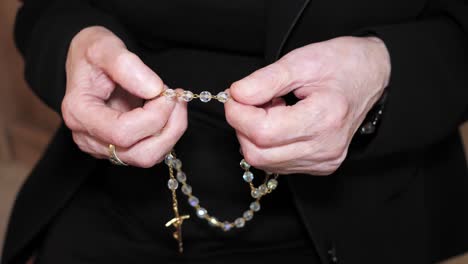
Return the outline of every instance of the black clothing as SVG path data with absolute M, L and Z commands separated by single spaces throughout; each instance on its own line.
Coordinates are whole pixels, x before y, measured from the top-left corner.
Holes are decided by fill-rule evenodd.
M 255 233 L 255 225 L 276 223 L 273 214 L 284 217 L 284 229 L 294 227 L 286 240 L 299 243 L 278 249 L 266 244 L 266 252 L 290 252 L 304 261 L 358 263 L 431 263 L 468 250 L 468 206 L 468 174 L 457 126 L 467 118 L 468 90 L 468 5 L 462 1 L 369 1 L 275 0 L 265 1 L 265 25 L 260 25 L 257 11 L 248 13 L 246 17 L 229 16 L 221 10 L 209 10 L 214 1 L 198 1 L 193 12 L 179 12 L 186 1 L 169 1 L 158 3 L 139 0 L 129 1 L 46 1 L 28 0 L 19 12 L 16 27 L 16 42 L 26 61 L 26 78 L 35 92 L 55 110 L 59 111 L 65 85 L 64 64 L 70 39 L 82 28 L 92 25 L 102 25 L 114 32 L 171 86 L 199 90 L 220 91 L 236 80 L 297 47 L 343 35 L 378 35 L 386 44 L 391 55 L 392 71 L 386 109 L 378 132 L 368 144 L 354 144 L 347 159 L 336 173 L 328 177 L 314 177 L 307 175 L 281 176 L 279 193 L 274 194 L 261 205 L 266 207 L 251 224 L 253 228 L 239 236 L 263 242 L 283 238 L 284 230 L 267 238 L 263 232 Z M 45 154 L 21 190 L 12 214 L 2 264 L 21 263 L 39 247 L 64 236 L 60 223 L 78 224 L 88 219 L 79 213 L 77 204 L 84 204 L 97 194 L 103 202 L 110 197 L 120 197 L 121 203 L 129 200 L 115 182 L 129 174 L 98 161 L 79 151 L 66 128 L 62 126 L 57 133 Z M 237 186 L 241 184 L 237 163 L 240 157 L 231 130 L 224 122 L 222 107 L 218 104 L 192 104 L 189 130 L 180 143 L 183 149 L 179 153 L 185 166 L 194 171 L 193 180 L 205 170 L 200 161 L 203 156 L 220 171 Z M 154 220 L 164 222 L 170 216 L 165 180 L 168 176 L 164 166 L 156 166 L 145 180 L 154 181 L 142 195 L 147 194 L 151 197 L 139 201 L 159 201 L 164 208 L 160 218 L 148 211 Z M 232 215 L 232 209 L 222 209 L 226 202 L 246 204 L 243 198 L 232 200 L 238 189 L 234 186 L 225 190 L 232 193 L 225 200 L 205 202 L 221 214 Z M 200 146 L 184 149 L 184 140 L 199 138 L 192 143 L 200 144 L 204 137 L 213 137 L 223 146 L 207 146 L 204 153 L 194 153 Z M 125 223 L 115 234 L 141 234 L 140 239 L 145 240 L 150 232 L 140 232 L 141 225 Z M 199 192 L 213 198 L 223 182 L 216 182 Z M 174 15 L 177 23 L 164 23 L 163 13 Z M 260 10 L 257 0 L 247 3 L 253 10 Z M 202 25 L 212 24 L 219 32 L 215 34 Z M 252 240 L 246 245 L 253 245 L 253 252 L 263 252 Z M 294 202 L 294 208 L 288 205 L 289 192 Z M 174 243 L 168 239 L 168 250 L 174 250 Z M 107 221 L 104 213 L 98 217 L 96 221 Z M 206 239 L 225 240 L 210 234 Z M 307 235 L 311 242 L 309 246 L 301 234 Z M 226 262 L 229 256 L 212 260 Z M 129 175 L 128 185 L 137 183 Z M 200 224 L 199 233 L 209 230 Z M 111 192 L 93 191 L 97 187 Z M 242 242 L 233 237 L 234 245 Z M 102 205 L 96 204 L 89 212 Z M 109 238 L 110 242 L 123 240 Z M 115 174 L 117 179 L 107 179 Z M 272 200 L 282 198 L 277 204 Z
M 87 197 L 73 200 L 54 221 L 46 235 L 46 239 L 38 255 L 38 263 L 73 263 L 81 259 L 89 259 L 94 256 L 93 263 L 102 263 L 123 248 L 129 248 L 123 243 L 137 243 L 147 239 L 153 256 L 168 257 L 178 256 L 176 244 L 172 237 L 171 229 L 164 228 L 164 224 L 173 217 L 169 193 L 167 189 L 168 171 L 164 163 L 151 169 L 121 168 L 103 161 L 89 179 L 97 182 L 101 195 L 94 195 L 95 203 L 86 203 Z M 164 46 L 155 50 L 149 47 L 140 48 L 139 55 L 171 87 L 183 87 L 198 93 L 206 89 L 215 93 L 223 90 L 232 83 L 265 64 L 263 57 L 264 13 L 263 1 L 237 1 L 235 10 L 226 3 L 214 1 L 207 6 L 189 0 L 185 1 L 155 3 L 153 24 L 175 29 L 169 32 L 145 32 L 145 35 L 164 41 Z M 249 189 L 242 179 L 242 170 L 239 166 L 241 156 L 234 131 L 225 121 L 223 105 L 219 103 L 202 103 L 196 100 L 189 104 L 189 126 L 183 137 L 176 145 L 176 152 L 183 162 L 183 168 L 194 191 L 204 207 L 220 220 L 233 220 L 245 211 L 253 200 L 250 196 Z M 204 221 L 198 220 L 192 208 L 187 205 L 185 196 L 179 195 L 180 206 L 183 212 L 192 214 L 192 219 L 184 223 L 183 232 L 185 247 L 184 257 L 191 260 L 197 257 L 216 255 L 226 256 L 239 252 L 254 251 L 259 248 L 277 248 L 299 246 L 303 249 L 310 241 L 293 205 L 286 185 L 262 204 L 263 208 L 245 228 L 226 233 L 208 226 Z M 132 226 L 119 239 L 119 231 L 108 230 L 99 223 L 118 222 L 122 217 Z M 142 247 L 124 251 L 131 257 L 125 261 L 120 256 L 112 263 L 127 263 L 137 255 L 148 262 L 155 260 L 147 257 L 147 251 L 141 252 Z M 114 239 L 108 248 L 85 242 L 91 238 L 95 241 L 108 241 L 110 236 Z M 231 24 L 222 19 L 244 19 L 250 23 Z M 198 19 L 199 9 L 212 10 L 203 20 Z M 110 210 L 121 212 L 114 220 L 105 213 Z M 176 16 L 166 10 L 176 3 L 178 12 Z M 227 41 L 223 46 L 230 51 L 216 50 L 219 41 Z M 89 224 L 83 227 L 78 219 L 85 215 Z M 181 27 L 179 15 L 184 15 L 186 27 Z M 102 205 L 98 202 L 106 199 L 112 202 Z M 193 32 L 200 32 L 199 39 L 192 36 Z M 85 193 L 89 196 L 85 187 L 78 195 Z M 220 38 L 207 38 L 216 33 Z M 230 32 L 224 36 L 220 29 Z M 197 14 L 192 21 L 189 14 Z M 106 217 L 107 221 L 93 221 Z M 67 230 L 76 230 L 73 235 Z M 96 254 L 105 258 L 97 258 Z

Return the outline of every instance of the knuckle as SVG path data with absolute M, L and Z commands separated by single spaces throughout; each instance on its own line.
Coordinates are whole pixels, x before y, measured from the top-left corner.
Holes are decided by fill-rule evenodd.
M 142 149 L 140 149 L 136 151 L 134 151 L 128 156 L 132 158 L 131 162 L 132 164 L 138 167 L 145 168 L 150 168 L 152 167 L 159 162 L 160 158 L 162 160 L 159 153 L 151 153 L 151 151 L 146 148 Z
M 340 145 L 326 152 L 325 156 L 325 160 L 339 164 L 343 161 L 346 156 L 346 148 L 343 146 Z
M 251 137 L 252 142 L 256 145 L 260 147 L 267 147 L 272 145 L 275 141 L 277 137 L 276 133 L 268 126 L 263 126 L 254 130 Z
M 78 145 L 81 145 L 81 139 L 79 135 L 80 134 L 75 133 L 72 133 L 72 138 L 74 142 Z
M 286 65 L 280 61 L 269 65 L 261 69 L 256 71 L 248 77 L 243 80 L 249 80 L 248 86 L 262 85 L 266 82 L 268 83 L 268 86 L 278 90 L 284 88 L 289 81 L 290 77 L 290 73 Z M 250 89 L 244 88 L 244 96 L 253 97 L 259 96 L 257 89 Z M 242 86 L 241 85 L 245 86 L 241 79 L 241 83 L 236 85 Z
M 328 107 L 326 107 L 325 112 L 326 112 L 325 117 L 324 124 L 327 128 L 332 129 L 338 129 L 343 127 L 345 123 L 349 113 L 350 107 L 348 101 L 341 95 L 335 94 L 330 96 L 330 103 Z
M 157 162 L 157 160 L 153 158 L 148 155 L 141 155 L 140 157 L 133 162 L 135 166 L 143 168 L 150 168 L 154 166 Z
M 258 151 L 251 149 L 243 149 L 244 158 L 248 163 L 254 167 L 262 167 L 268 164 L 263 154 L 259 151 Z
M 130 147 L 140 140 L 142 137 L 141 133 L 136 132 L 141 128 L 136 126 L 134 120 L 126 118 L 120 118 L 116 123 L 115 128 L 117 129 L 112 130 L 111 134 L 111 138 L 118 146 L 126 148 Z
M 110 47 L 115 46 L 116 42 L 115 41 L 119 39 L 114 36 L 109 34 L 100 34 L 99 37 L 95 37 L 93 41 L 88 45 L 86 49 L 85 54 L 88 59 L 93 62 L 96 62 L 102 58 L 103 51 L 105 51 Z
M 65 123 L 70 129 L 74 129 L 72 128 L 73 124 L 73 121 L 71 117 L 70 105 L 69 100 L 68 101 L 66 96 L 62 102 L 61 107 L 62 116 Z
M 282 86 L 282 85 L 287 83 L 290 78 L 290 72 L 286 64 L 282 61 L 278 61 L 278 62 L 271 65 L 271 67 L 268 67 L 266 72 L 273 81 L 275 85 Z
M 101 58 L 103 49 L 106 45 L 106 38 L 99 38 L 91 43 L 86 49 L 85 54 L 86 56 L 90 61 L 95 63 L 96 62 Z
M 347 157 L 348 149 L 343 147 L 343 148 L 340 152 L 341 154 L 335 159 L 334 160 L 336 166 L 339 167 L 340 167 L 343 162 L 345 161 L 346 157 Z
M 108 146 L 106 146 L 102 144 L 98 141 L 94 139 L 92 139 L 88 137 L 88 143 L 87 141 L 88 147 L 93 153 L 100 155 L 103 155 L 108 156 L 109 153 Z
M 326 154 L 326 159 L 332 161 L 339 159 L 342 155 L 342 150 L 340 148 L 336 148 L 330 151 Z
M 110 134 L 110 136 L 111 142 L 120 147 L 127 148 L 133 145 L 133 142 L 130 137 L 131 137 L 125 130 L 125 129 L 120 128 L 122 129 L 117 129 L 112 131 Z
M 79 126 L 75 119 L 74 115 L 75 113 L 75 109 L 74 105 L 75 105 L 69 97 L 65 97 L 61 105 L 62 117 L 66 126 L 72 130 L 77 130 Z
M 282 77 L 283 75 L 283 69 L 280 63 L 278 62 L 277 62 L 269 65 L 255 72 L 254 72 L 253 76 L 260 75 L 262 76 L 260 77 L 268 77 L 269 80 L 276 81 Z
M 72 133 L 72 136 L 73 140 L 80 150 L 84 152 L 87 152 L 87 148 L 86 148 L 81 136 L 80 135 L 76 133 Z

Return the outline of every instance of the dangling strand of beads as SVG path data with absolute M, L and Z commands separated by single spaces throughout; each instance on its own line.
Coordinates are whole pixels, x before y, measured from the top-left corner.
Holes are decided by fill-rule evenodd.
M 250 169 L 250 165 L 243 159 L 240 163 L 240 165 L 244 170 L 242 178 L 250 186 L 250 196 L 254 199 L 250 204 L 248 209 L 243 213 L 244 214 L 233 221 L 222 221 L 208 213 L 207 209 L 201 206 L 199 199 L 193 194 L 192 187 L 188 184 L 186 173 L 182 171 L 182 162 L 174 156 L 174 151 L 166 155 L 165 161 L 169 168 L 173 167 L 176 171 L 176 178 L 179 183 L 182 184 L 181 191 L 188 198 L 187 200 L 190 206 L 194 208 L 198 217 L 207 221 L 212 226 L 220 228 L 224 231 L 230 231 L 233 227 L 242 228 L 246 223 L 248 221 L 252 220 L 254 213 L 260 211 L 261 208 L 260 203 L 261 198 L 275 190 L 278 185 L 278 174 L 271 175 L 273 174 L 266 173 L 265 180 L 260 186 L 256 187 L 252 183 L 254 176 Z
M 185 215 L 181 216 L 179 212 L 177 196 L 176 191 L 178 187 L 178 182 L 174 175 L 174 170 L 173 166 L 169 161 L 168 163 L 166 157 L 166 162 L 169 167 L 169 172 L 170 178 L 167 185 L 171 192 L 172 198 L 172 207 L 174 214 L 174 218 L 167 222 L 165 226 L 167 227 L 174 226 L 175 230 L 173 233 L 173 237 L 178 243 L 179 253 L 183 253 L 182 227 L 183 221 L 189 218 L 189 215 Z
M 193 195 L 192 187 L 187 183 L 187 175 L 182 169 L 182 164 L 181 160 L 176 158 L 174 150 L 173 150 L 165 156 L 165 162 L 169 169 L 170 178 L 168 181 L 168 188 L 172 191 L 173 209 L 175 216 L 172 220 L 167 223 L 166 227 L 173 225 L 176 229 L 173 235 L 178 242 L 179 248 L 179 252 L 183 252 L 182 233 L 182 224 L 183 220 L 188 219 L 189 215 L 180 216 L 179 213 L 176 192 L 180 182 L 182 192 L 187 198 L 189 205 L 194 208 L 198 217 L 207 221 L 212 226 L 217 227 L 226 232 L 231 230 L 235 227 L 240 228 L 244 227 L 247 222 L 253 219 L 255 213 L 261 210 L 260 201 L 262 197 L 270 193 L 278 187 L 278 174 L 274 174 L 265 172 L 265 178 L 262 184 L 255 188 L 253 183 L 254 175 L 250 170 L 251 166 L 243 158 L 239 164 L 244 171 L 242 176 L 243 180 L 249 185 L 251 197 L 254 199 L 250 204 L 248 209 L 239 217 L 232 221 L 222 221 L 208 213 L 208 210 L 201 206 L 199 199 Z M 202 102 L 206 103 L 214 99 L 224 104 L 230 97 L 227 92 L 219 92 L 215 97 L 209 91 L 204 91 L 199 94 L 195 94 L 191 91 L 185 90 L 181 92 L 176 92 L 175 90 L 168 88 L 161 94 L 170 99 L 180 98 L 187 103 L 198 98 Z M 174 169 L 177 174 L 174 176 Z

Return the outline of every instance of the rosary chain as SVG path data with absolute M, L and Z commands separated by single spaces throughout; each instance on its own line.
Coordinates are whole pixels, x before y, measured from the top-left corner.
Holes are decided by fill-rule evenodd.
M 279 174 L 273 174 L 265 171 L 265 177 L 263 183 L 257 187 L 253 184 L 254 175 L 250 170 L 250 165 L 243 158 L 239 164 L 244 171 L 243 178 L 248 185 L 250 190 L 250 194 L 254 201 L 250 204 L 249 209 L 244 212 L 242 216 L 237 218 L 233 221 L 220 221 L 215 217 L 210 215 L 206 209 L 201 206 L 198 198 L 192 194 L 192 188 L 187 182 L 187 176 L 182 170 L 182 162 L 176 158 L 174 150 L 165 156 L 165 162 L 169 169 L 169 175 L 168 186 L 172 195 L 172 207 L 175 217 L 166 223 L 166 227 L 174 226 L 175 230 L 173 234 L 174 239 L 178 242 L 179 252 L 183 253 L 182 227 L 183 221 L 189 218 L 189 215 L 180 216 L 176 191 L 178 189 L 179 183 L 182 184 L 181 190 L 184 195 L 188 197 L 188 202 L 190 206 L 194 208 L 198 217 L 207 221 L 212 226 L 220 228 L 225 232 L 233 229 L 234 227 L 241 228 L 254 217 L 255 212 L 261 211 L 260 202 L 262 197 L 270 193 L 277 188 Z M 186 102 L 190 102 L 194 99 L 198 99 L 202 102 L 206 103 L 214 99 L 224 104 L 231 96 L 225 91 L 220 92 L 216 95 L 212 95 L 209 91 L 204 91 L 198 94 L 192 92 L 188 90 L 176 91 L 167 87 L 161 94 L 169 99 L 179 98 Z M 176 170 L 176 175 L 173 174 Z

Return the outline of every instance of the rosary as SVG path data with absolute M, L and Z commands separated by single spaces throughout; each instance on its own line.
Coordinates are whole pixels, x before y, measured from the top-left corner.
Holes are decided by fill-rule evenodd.
M 194 208 L 197 216 L 202 219 L 206 220 L 209 225 L 227 232 L 235 228 L 243 228 L 247 222 L 253 219 L 254 213 L 259 211 L 261 207 L 260 202 L 261 198 L 275 190 L 278 185 L 277 177 L 280 175 L 267 172 L 265 172 L 265 177 L 262 184 L 255 188 L 253 183 L 254 175 L 250 170 L 251 166 L 243 158 L 240 163 L 240 166 L 244 171 L 242 178 L 248 185 L 250 189 L 250 196 L 254 199 L 242 216 L 237 218 L 233 221 L 222 221 L 210 215 L 206 209 L 200 205 L 200 201 L 192 192 L 192 188 L 187 182 L 187 176 L 182 170 L 182 164 L 181 160 L 177 158 L 174 150 L 165 156 L 165 163 L 169 169 L 169 179 L 167 184 L 172 196 L 172 208 L 174 213 L 174 217 L 164 225 L 167 227 L 174 226 L 173 238 L 177 241 L 179 253 L 183 253 L 182 227 L 183 221 L 191 217 L 188 215 L 181 215 L 178 208 L 177 189 L 181 185 L 181 192 L 185 195 L 190 206 Z M 224 104 L 230 97 L 227 92 L 220 92 L 216 95 L 212 95 L 209 91 L 204 91 L 199 94 L 194 94 L 193 92 L 186 90 L 180 93 L 168 88 L 161 94 L 169 99 L 175 99 L 180 98 L 187 103 L 198 98 L 202 102 L 206 103 L 214 99 Z

